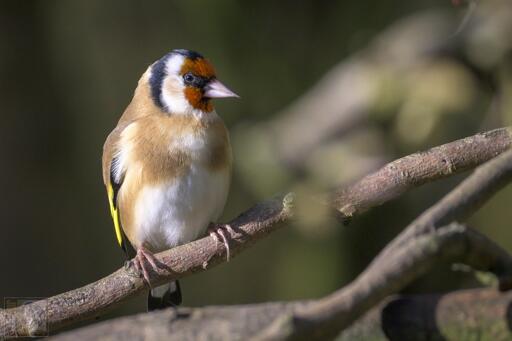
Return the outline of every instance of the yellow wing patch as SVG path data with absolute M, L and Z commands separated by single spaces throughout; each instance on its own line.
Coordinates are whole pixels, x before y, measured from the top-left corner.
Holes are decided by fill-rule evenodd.
M 114 202 L 114 190 L 112 186 L 109 182 L 107 192 L 108 192 L 108 196 L 111 215 L 114 223 L 116 238 L 120 246 L 123 247 L 123 240 L 121 228 L 119 221 L 119 213 L 117 208 Z

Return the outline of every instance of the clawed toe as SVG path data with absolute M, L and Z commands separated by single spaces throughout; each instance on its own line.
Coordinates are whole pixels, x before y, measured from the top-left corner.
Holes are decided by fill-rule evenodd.
M 223 224 L 211 223 L 208 229 L 209 235 L 213 237 L 217 245 L 222 239 L 222 243 L 225 247 L 226 251 L 226 257 L 228 262 L 230 259 L 230 248 L 229 243 L 230 235 L 234 232 L 229 224 Z
M 133 258 L 132 262 L 134 267 L 138 274 L 143 276 L 144 279 L 148 284 L 151 288 L 150 276 L 149 275 L 148 267 L 157 274 L 161 272 L 160 269 L 165 266 L 158 261 L 152 253 L 143 247 L 137 248 L 137 255 Z

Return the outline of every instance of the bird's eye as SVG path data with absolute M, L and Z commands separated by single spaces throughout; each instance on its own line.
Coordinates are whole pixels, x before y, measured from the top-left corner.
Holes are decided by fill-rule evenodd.
M 183 77 L 185 84 L 190 85 L 192 85 L 194 82 L 196 77 L 191 73 L 186 73 Z

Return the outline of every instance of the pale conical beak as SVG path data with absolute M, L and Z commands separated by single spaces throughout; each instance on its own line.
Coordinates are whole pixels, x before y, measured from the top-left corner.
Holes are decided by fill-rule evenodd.
M 204 97 L 211 98 L 221 98 L 234 97 L 239 98 L 239 96 L 228 88 L 226 86 L 216 79 L 212 79 L 204 88 Z

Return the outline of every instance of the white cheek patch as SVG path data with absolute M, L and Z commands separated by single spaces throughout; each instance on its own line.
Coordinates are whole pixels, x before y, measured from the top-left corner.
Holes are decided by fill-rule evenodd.
M 185 97 L 184 92 L 185 86 L 180 73 L 182 66 L 185 60 L 184 56 L 177 54 L 178 55 L 173 55 L 166 61 L 165 72 L 166 74 L 161 85 L 161 92 L 160 99 L 165 108 L 171 113 L 176 114 L 187 114 L 192 108 Z
M 185 86 L 180 73 L 182 66 L 185 60 L 184 56 L 177 54 L 178 55 L 173 55 L 166 61 L 166 76 L 163 81 L 162 85 L 161 100 L 170 113 L 185 113 L 188 109 L 189 104 L 184 95 Z
M 185 114 L 189 112 L 192 108 L 185 97 L 184 92 L 185 87 L 182 81 L 180 76 L 169 74 L 164 78 L 162 85 L 161 100 L 162 104 L 166 107 L 169 112 L 175 114 Z

